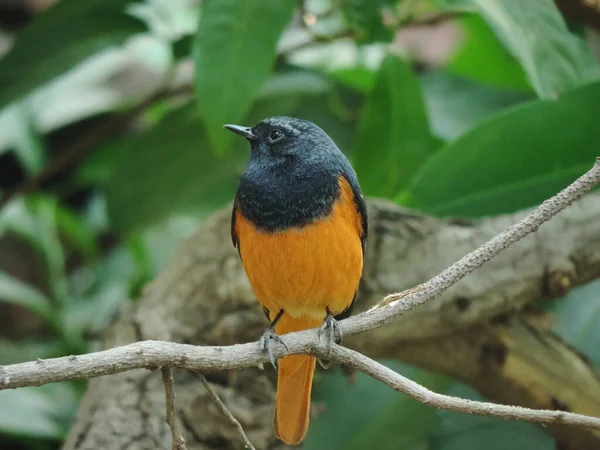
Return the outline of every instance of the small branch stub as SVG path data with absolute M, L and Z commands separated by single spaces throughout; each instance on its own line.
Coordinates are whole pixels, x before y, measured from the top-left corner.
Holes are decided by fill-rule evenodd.
M 245 443 L 245 447 L 251 450 L 256 450 L 246 435 L 240 423 L 233 415 L 222 401 L 217 394 L 212 388 L 203 374 L 198 372 L 195 372 L 198 377 L 206 389 L 213 399 L 219 409 L 227 416 L 230 421 L 238 430 L 241 436 Z
M 178 426 L 177 415 L 175 405 L 175 397 L 174 384 L 172 372 L 172 368 L 161 368 L 163 382 L 165 391 L 166 405 L 166 423 L 170 426 L 172 437 L 172 450 L 186 450 L 185 441 Z

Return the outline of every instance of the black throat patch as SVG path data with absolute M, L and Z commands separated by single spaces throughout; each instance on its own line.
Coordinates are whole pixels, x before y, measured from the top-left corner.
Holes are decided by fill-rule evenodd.
M 335 203 L 339 196 L 339 186 L 338 177 L 332 173 L 320 174 L 298 178 L 281 176 L 266 173 L 262 173 L 260 178 L 245 174 L 241 179 L 237 195 L 237 204 L 242 215 L 259 229 L 268 232 L 273 232 L 291 227 L 304 227 L 330 214 Z

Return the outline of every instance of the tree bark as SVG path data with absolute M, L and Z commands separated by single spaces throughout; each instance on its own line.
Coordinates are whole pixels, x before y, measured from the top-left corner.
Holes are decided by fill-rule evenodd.
M 584 357 L 551 332 L 548 317 L 536 311 L 538 302 L 566 294 L 571 288 L 600 277 L 600 194 L 590 194 L 463 280 L 435 299 L 378 329 L 348 338 L 343 344 L 376 358 L 392 358 L 453 376 L 471 385 L 493 401 L 536 408 L 559 409 L 600 417 L 600 376 Z M 126 307 L 117 323 L 105 334 L 104 348 L 150 339 L 202 345 L 224 345 L 257 340 L 268 324 L 254 297 L 229 236 L 230 208 L 216 213 L 181 249 L 160 275 L 148 285 L 140 299 Z M 523 216 L 525 212 L 474 221 L 432 218 L 382 200 L 369 199 L 370 231 L 364 275 L 357 301 L 357 311 L 368 309 L 388 293 L 409 289 L 433 276 Z M 107 448 L 135 450 L 169 448 L 172 436 L 164 420 L 165 402 L 160 371 L 139 370 L 92 380 L 64 448 L 74 450 Z M 287 448 L 273 436 L 272 425 L 276 373 L 269 367 L 207 374 L 208 381 L 240 423 L 257 449 Z M 188 449 L 241 449 L 245 447 L 236 427 L 220 411 L 195 375 L 184 371 L 175 371 L 176 406 Z M 547 429 L 565 449 L 600 448 L 600 433 L 554 425 Z

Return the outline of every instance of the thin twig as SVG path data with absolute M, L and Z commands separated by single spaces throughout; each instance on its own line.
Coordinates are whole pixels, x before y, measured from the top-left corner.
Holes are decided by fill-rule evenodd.
M 260 349 L 258 342 L 238 345 L 217 347 L 203 347 L 156 341 L 145 341 L 90 354 L 30 362 L 0 367 L 0 390 L 28 386 L 37 386 L 53 382 L 94 377 L 122 372 L 138 368 L 179 367 L 198 372 L 244 368 L 266 363 L 268 358 Z M 467 255 L 437 276 L 407 294 L 399 293 L 386 297 L 378 308 L 339 322 L 344 335 L 357 334 L 385 324 L 402 314 L 438 296 L 456 282 L 497 255 L 508 246 L 534 231 L 545 222 L 579 198 L 600 181 L 600 158 L 593 168 L 558 194 L 545 202 L 519 222 L 505 230 L 476 250 Z M 549 424 L 558 423 L 581 428 L 600 430 L 600 418 L 596 418 L 562 411 L 538 410 L 458 399 L 434 393 L 360 354 L 336 345 L 328 358 L 326 344 L 320 342 L 316 328 L 284 335 L 285 345 L 274 342 L 273 353 L 277 359 L 290 354 L 309 354 L 330 359 L 356 368 L 380 380 L 393 388 L 429 405 L 460 412 Z
M 194 372 L 198 377 L 222 413 L 226 415 L 231 423 L 233 425 L 237 428 L 239 433 L 243 439 L 245 443 L 245 447 L 254 450 L 256 449 L 254 447 L 246 435 L 240 423 L 233 415 L 219 397 L 217 393 L 212 389 L 205 376 L 200 372 Z
M 179 428 L 175 404 L 175 394 L 172 370 L 170 367 L 163 367 L 161 370 L 165 392 L 166 404 L 166 423 L 170 426 L 172 437 L 172 450 L 186 450 L 185 441 Z
M 540 410 L 470 400 L 436 393 L 413 381 L 397 373 L 385 366 L 353 350 L 335 344 L 332 350 L 332 359 L 358 370 L 382 382 L 398 392 L 403 393 L 420 402 L 431 407 L 473 415 L 479 415 L 494 418 L 510 419 L 543 424 L 563 424 L 583 428 L 597 429 L 600 419 L 593 417 L 556 410 Z

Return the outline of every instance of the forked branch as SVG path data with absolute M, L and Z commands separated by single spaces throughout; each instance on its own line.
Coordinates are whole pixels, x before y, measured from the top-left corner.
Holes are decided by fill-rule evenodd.
M 11 365 L 0 368 L 0 390 L 106 375 L 142 368 L 154 369 L 162 367 L 167 399 L 167 421 L 169 421 L 169 397 L 172 393 L 172 381 L 169 368 L 178 367 L 198 372 L 235 369 L 261 365 L 269 359 L 260 351 L 258 342 L 238 345 L 215 347 L 201 347 L 157 341 L 144 341 L 95 353 Z M 407 292 L 391 294 L 369 311 L 339 322 L 344 336 L 356 334 L 384 325 L 400 315 L 436 297 L 465 276 L 496 256 L 507 247 L 533 232 L 600 182 L 600 162 L 598 159 L 592 169 L 555 196 L 546 201 L 527 216 L 416 289 Z M 549 424 L 563 424 L 576 427 L 600 430 L 600 419 L 562 411 L 540 410 L 465 400 L 434 393 L 361 354 L 335 344 L 329 359 L 351 366 L 424 403 L 438 408 L 493 417 Z M 319 341 L 316 329 L 284 335 L 286 347 L 275 342 L 272 352 L 277 359 L 289 354 L 310 354 L 321 357 L 327 356 L 325 343 Z M 176 420 L 169 424 L 173 431 L 175 441 L 177 430 Z

